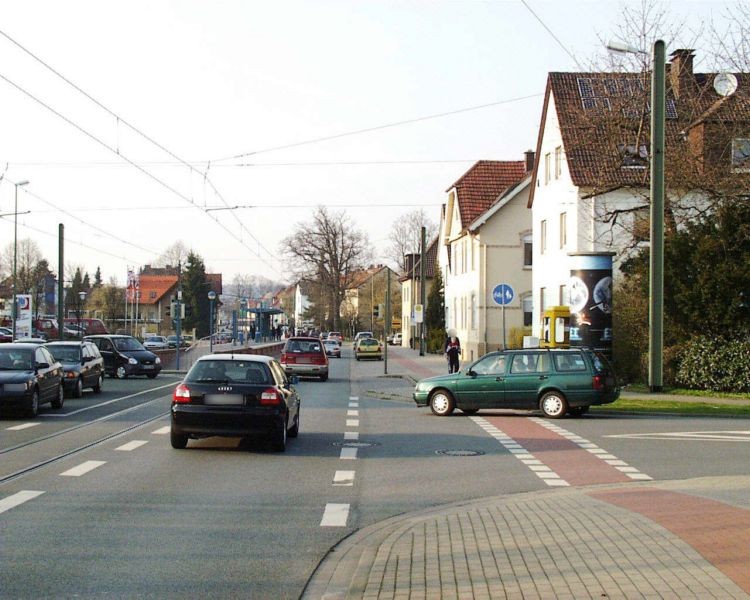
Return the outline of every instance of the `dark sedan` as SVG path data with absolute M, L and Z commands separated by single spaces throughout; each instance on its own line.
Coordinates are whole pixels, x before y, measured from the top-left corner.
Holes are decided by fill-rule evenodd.
M 173 448 L 181 449 L 186 447 L 188 440 L 212 436 L 239 437 L 262 435 L 268 437 L 274 451 L 285 452 L 288 437 L 297 437 L 299 430 L 300 408 L 300 398 L 292 386 L 296 379 L 289 380 L 280 364 L 271 357 L 259 355 L 242 355 L 212 354 L 200 358 L 190 370 L 184 380 L 175 389 L 171 406 L 171 443 Z
M 54 358 L 62 364 L 64 371 L 64 386 L 67 393 L 77 398 L 81 398 L 84 388 L 91 388 L 96 393 L 100 393 L 102 389 L 104 376 L 104 366 L 103 359 L 95 345 L 89 342 L 62 341 L 47 343 L 47 348 Z
M 0 346 L 0 407 L 11 407 L 23 409 L 29 417 L 37 416 L 40 404 L 51 403 L 53 408 L 62 408 L 64 400 L 64 392 L 62 383 L 63 369 L 44 346 L 22 343 L 8 343 Z

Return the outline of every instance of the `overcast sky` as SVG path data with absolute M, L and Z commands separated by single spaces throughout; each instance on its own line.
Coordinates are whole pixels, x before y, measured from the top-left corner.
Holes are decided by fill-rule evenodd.
M 613 1 L 472 0 L 326 1 L 56 1 L 8 0 L 2 6 L 0 57 L 0 215 L 0 250 L 13 241 L 14 182 L 31 181 L 19 194 L 19 238 L 33 237 L 56 270 L 58 222 L 66 225 L 66 260 L 124 282 L 127 267 L 147 265 L 178 239 L 202 255 L 210 271 L 223 273 L 225 284 L 237 273 L 260 274 L 282 281 L 289 278 L 279 258 L 279 241 L 320 204 L 346 211 L 355 226 L 367 232 L 380 262 L 384 262 L 389 228 L 398 217 L 423 206 L 436 222 L 446 189 L 478 159 L 521 160 L 523 151 L 535 147 L 547 72 L 579 70 L 570 54 L 586 65 L 602 50 L 598 35 L 608 39 L 615 28 L 621 3 Z M 729 2 L 666 2 L 674 16 L 694 28 L 711 18 L 721 19 Z M 6 35 L 104 105 L 99 107 L 27 54 Z M 318 142 L 298 144 L 369 128 L 377 130 Z M 420 118 L 495 103 L 487 107 L 427 120 Z M 118 116 L 170 152 L 165 152 L 118 120 Z M 254 206 L 207 213 L 197 207 Z M 708 70 L 701 47 L 697 49 L 697 70 Z

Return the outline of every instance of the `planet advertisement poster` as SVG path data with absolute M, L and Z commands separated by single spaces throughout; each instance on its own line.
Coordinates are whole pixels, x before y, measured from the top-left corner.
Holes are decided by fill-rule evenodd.
M 572 346 L 586 346 L 611 354 L 612 344 L 612 279 L 611 256 L 581 256 L 577 259 L 600 259 L 578 261 L 581 267 L 591 266 L 599 268 L 579 268 L 571 270 L 568 286 L 571 317 L 570 341 Z

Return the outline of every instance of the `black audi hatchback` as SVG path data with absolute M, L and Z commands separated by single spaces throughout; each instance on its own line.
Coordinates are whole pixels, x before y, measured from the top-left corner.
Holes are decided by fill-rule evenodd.
M 297 437 L 300 423 L 300 397 L 292 386 L 296 381 L 296 377 L 288 379 L 281 365 L 271 357 L 259 355 L 212 354 L 200 358 L 193 366 L 184 379 L 175 389 L 171 406 L 171 446 L 180 450 L 187 446 L 188 440 L 211 436 L 242 437 L 261 435 L 268 438 L 274 451 L 285 452 L 288 437 Z

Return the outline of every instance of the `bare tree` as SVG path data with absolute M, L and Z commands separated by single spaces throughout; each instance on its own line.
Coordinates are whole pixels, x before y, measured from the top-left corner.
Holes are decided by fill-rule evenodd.
M 16 250 L 16 261 L 17 265 L 16 276 L 19 294 L 26 293 L 33 293 L 38 284 L 37 275 L 37 266 L 43 260 L 43 256 L 36 241 L 29 238 L 18 240 Z M 14 262 L 14 244 L 11 243 L 6 246 L 2 256 L 2 266 L 0 270 L 10 276 L 12 275 Z
M 421 241 L 421 227 L 426 227 L 426 239 L 428 245 L 437 232 L 437 223 L 429 219 L 424 209 L 419 209 L 408 213 L 394 222 L 390 229 L 389 239 L 391 243 L 388 256 L 398 264 L 399 271 L 403 273 L 406 269 L 405 254 L 419 253 Z
M 344 212 L 330 213 L 324 206 L 318 206 L 313 215 L 311 222 L 299 223 L 293 233 L 281 241 L 281 250 L 288 260 L 291 270 L 299 280 L 320 284 L 326 302 L 328 314 L 336 329 L 340 328 L 340 307 L 345 295 L 345 291 L 352 282 L 356 272 L 370 257 L 368 238 L 365 233 L 355 228 Z
M 709 38 L 712 45 L 715 66 L 717 70 L 727 70 L 746 73 L 750 71 L 750 7 L 745 3 L 738 1 L 735 6 L 727 9 L 725 15 L 727 24 L 723 26 L 712 20 L 709 30 Z
M 165 250 L 154 262 L 153 266 L 158 267 L 162 267 L 171 266 L 175 267 L 180 263 L 185 266 L 187 257 L 190 250 L 180 239 L 165 249 Z

